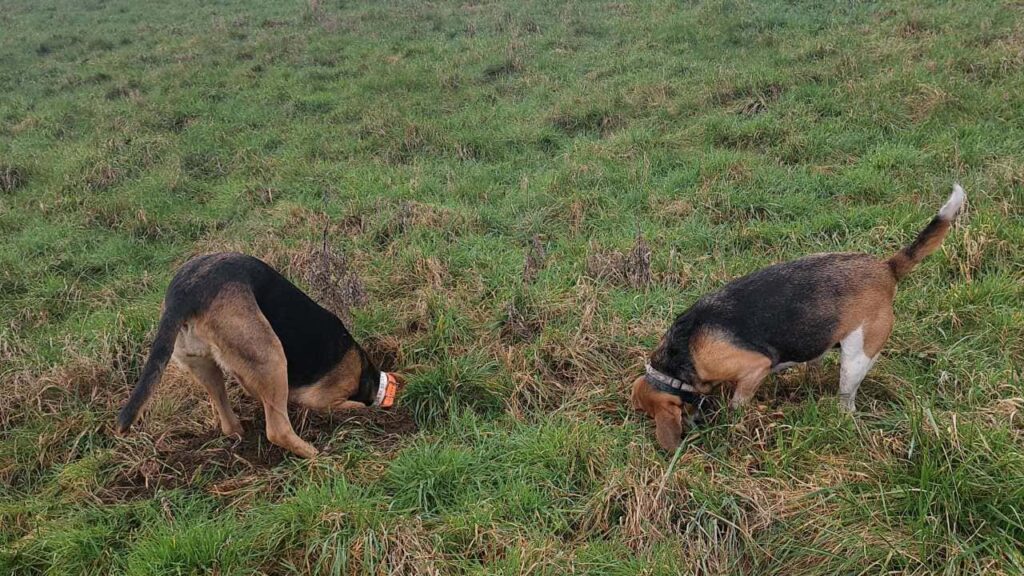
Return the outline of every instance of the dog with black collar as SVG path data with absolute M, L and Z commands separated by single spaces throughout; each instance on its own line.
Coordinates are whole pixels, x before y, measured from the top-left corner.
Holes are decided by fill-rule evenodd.
M 228 402 L 225 384 L 227 375 L 232 375 L 248 394 L 260 400 L 264 408 L 267 438 L 273 443 L 302 457 L 314 457 L 318 451 L 295 433 L 286 410 L 289 401 L 317 411 L 373 407 L 390 408 L 406 381 L 401 376 L 379 370 L 336 315 L 320 306 L 278 272 L 257 258 L 237 253 L 216 253 L 195 257 L 184 264 L 171 280 L 163 304 L 163 311 L 152 347 L 136 386 L 118 416 L 116 429 L 123 434 L 135 423 L 171 358 L 207 390 L 224 435 L 242 435 L 242 426 Z
M 818 359 L 835 346 L 841 349 L 839 393 L 841 407 L 853 413 L 858 387 L 876 360 L 891 331 L 894 319 L 892 304 L 898 282 L 942 243 L 965 200 L 964 190 L 957 184 L 946 202 L 916 240 L 885 261 L 863 253 L 831 253 L 817 254 L 770 266 L 737 279 L 701 299 L 677 317 L 649 359 L 645 373 L 632 383 L 632 405 L 655 419 L 657 440 L 669 452 L 678 448 L 684 428 L 682 419 L 692 420 L 697 414 L 697 404 L 720 383 L 735 383 L 730 407 L 740 407 L 748 402 L 769 373 Z

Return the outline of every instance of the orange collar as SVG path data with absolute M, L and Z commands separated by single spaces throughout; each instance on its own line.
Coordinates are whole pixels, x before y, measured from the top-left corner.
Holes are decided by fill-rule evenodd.
M 374 407 L 389 408 L 394 405 L 398 386 L 397 380 L 394 375 L 381 371 L 380 374 L 380 382 L 376 398 L 373 404 Z

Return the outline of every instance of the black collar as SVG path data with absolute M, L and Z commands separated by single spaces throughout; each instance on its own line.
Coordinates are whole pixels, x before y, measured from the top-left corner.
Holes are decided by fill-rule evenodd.
M 693 386 L 677 378 L 672 377 L 654 368 L 648 363 L 645 367 L 645 379 L 649 385 L 659 391 L 671 394 L 677 396 L 684 402 L 698 406 L 703 403 L 704 397 Z

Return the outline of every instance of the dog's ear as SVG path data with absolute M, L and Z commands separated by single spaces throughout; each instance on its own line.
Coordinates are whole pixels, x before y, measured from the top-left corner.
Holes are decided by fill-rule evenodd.
M 656 427 L 656 436 L 661 446 L 668 452 L 675 452 L 681 442 L 682 430 L 682 412 L 680 407 L 675 404 L 664 403 L 656 409 L 654 416 Z

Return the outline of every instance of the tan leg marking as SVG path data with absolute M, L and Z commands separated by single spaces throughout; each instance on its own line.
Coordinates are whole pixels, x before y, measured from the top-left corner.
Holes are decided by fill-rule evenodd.
M 738 347 L 727 341 L 723 335 L 712 333 L 698 334 L 692 341 L 691 353 L 698 376 L 703 382 L 736 382 L 736 387 L 730 405 L 734 407 L 742 406 L 750 400 L 763 380 L 771 372 L 771 360 L 765 355 Z
M 836 330 L 832 337 L 833 344 L 839 344 L 841 348 L 839 395 L 841 407 L 850 412 L 855 411 L 855 399 L 859 386 L 877 359 L 879 353 L 891 333 L 893 322 L 892 302 L 896 292 L 896 280 L 886 262 L 870 259 L 851 261 L 844 277 L 849 284 L 847 295 L 840 301 L 834 303 L 839 312 Z
M 765 378 L 770 372 L 770 360 L 767 365 L 755 366 L 737 380 L 733 396 L 730 401 L 730 407 L 737 408 L 745 405 L 751 400 Z
M 874 320 L 865 325 L 864 344 L 865 353 L 873 357 L 877 355 L 882 349 L 890 336 L 894 323 L 894 314 L 891 305 L 880 308 Z
M 365 404 L 357 401 L 345 401 L 332 407 L 333 410 L 346 410 L 365 409 L 369 407 Z
M 347 400 L 358 392 L 360 378 L 362 374 L 362 360 L 357 348 L 353 346 L 333 369 L 316 383 L 294 390 L 290 392 L 290 400 L 306 408 L 319 411 L 328 411 L 358 407 L 366 408 L 364 404 Z
M 303 457 L 314 457 L 317 453 L 316 449 L 296 435 L 287 413 L 288 389 L 286 358 L 281 344 L 249 291 L 241 288 L 223 291 L 211 305 L 209 310 L 197 323 L 197 328 L 203 336 L 217 347 L 219 359 L 243 382 L 245 387 L 262 402 L 265 413 L 267 438 L 273 443 Z

